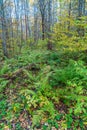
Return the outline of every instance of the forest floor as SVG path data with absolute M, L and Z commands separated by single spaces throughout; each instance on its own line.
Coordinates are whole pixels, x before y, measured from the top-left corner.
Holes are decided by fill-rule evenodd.
M 57 51 L 39 50 L 32 50 L 34 51 L 28 50 L 30 51 L 25 52 L 19 56 L 10 59 L 6 59 L 2 62 L 0 64 L 0 130 L 87 130 L 87 74 L 87 54 L 84 50 L 84 52 L 61 52 Z

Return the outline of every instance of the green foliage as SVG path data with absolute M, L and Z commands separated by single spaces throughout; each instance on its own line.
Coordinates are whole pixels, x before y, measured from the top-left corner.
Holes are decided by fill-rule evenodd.
M 42 48 L 46 49 L 47 45 L 48 39 L 44 39 L 46 40 L 38 40 L 37 47 L 40 49 L 44 49 Z
M 67 122 L 67 128 L 70 128 L 68 129 L 72 128 L 73 119 L 71 114 L 67 114 L 66 117 L 66 122 L 67 120 L 66 124 Z
M 3 92 L 5 89 L 8 83 L 9 82 L 0 78 L 0 83 L 1 81 L 0 86 L 0 98 L 2 98 L 4 94 L 3 93 Z
M 0 120 L 2 120 L 2 119 L 6 114 L 7 102 L 5 100 L 1 100 L 0 103 Z
M 9 65 L 5 64 L 4 64 L 2 69 L 0 71 L 0 75 L 7 73 L 10 69 Z
M 23 129 L 20 124 L 21 123 L 17 123 L 16 126 L 16 130 L 21 130 L 19 129 L 23 130 Z
M 15 40 L 16 32 L 13 27 L 13 31 L 14 35 L 12 39 L 9 34 L 6 38 L 6 42 L 7 48 L 9 59 L 4 56 L 2 51 L 0 48 L 0 108 L 0 130 L 6 130 L 13 129 L 14 124 L 16 130 L 33 129 L 51 130 L 52 129 L 60 129 L 85 130 L 87 129 L 87 65 L 87 16 L 83 16 L 78 18 L 78 19 L 73 15 L 72 17 L 73 11 L 69 12 L 70 8 L 67 13 L 67 9 L 61 8 L 60 13 L 60 17 L 58 21 L 54 26 L 51 32 L 47 33 L 48 36 L 44 35 L 51 38 L 42 40 L 40 39 L 35 42 L 33 37 L 30 37 L 25 40 L 25 34 L 22 39 L 21 31 L 18 31 L 18 35 Z M 48 43 L 52 44 L 52 50 L 47 50 Z M 27 69 L 27 68 L 31 64 L 33 69 Z M 25 128 L 21 125 L 26 125 L 27 124 L 29 128 Z M 73 2 L 72 2 L 67 4 L 73 7 Z M 12 30 L 7 29 L 7 33 Z M 58 1 L 63 2 L 63 0 Z M 15 72 L 20 72 L 16 74 Z M 32 25 L 32 29 L 34 29 Z M 33 68 L 34 64 L 35 68 Z
M 58 121 L 62 118 L 63 114 L 57 114 L 55 117 L 56 120 Z
M 86 119 L 87 121 L 87 104 L 86 90 L 87 82 L 87 69 L 85 59 L 83 62 L 82 59 L 84 58 L 77 60 L 73 60 L 69 59 L 74 57 L 79 53 L 74 54 L 74 56 L 72 52 L 63 53 L 62 51 L 58 52 L 59 51 L 52 52 L 44 50 L 43 51 L 33 50 L 28 50 L 26 53 L 25 51 L 18 57 L 17 57 L 10 59 L 6 59 L 4 63 L 1 67 L 0 76 L 1 74 L 0 81 L 0 89 L 1 95 L 0 99 L 3 99 L 0 106 L 1 118 L 5 118 L 5 120 L 8 120 L 8 126 L 6 126 L 5 122 L 4 124 L 0 124 L 0 126 L 3 130 L 4 127 L 11 127 L 11 120 L 15 119 L 16 120 L 16 129 L 23 129 L 21 128 L 19 119 L 22 112 L 26 110 L 27 114 L 25 114 L 23 118 L 27 118 L 26 115 L 31 115 L 31 118 L 32 124 L 31 128 L 41 128 L 44 130 L 50 130 L 53 126 L 57 129 L 59 128 L 63 129 L 67 128 L 68 129 L 76 129 L 80 128 L 82 129 L 86 127 L 83 127 L 87 124 Z M 28 64 L 33 64 L 37 67 L 39 67 L 39 70 L 33 70 L 23 69 L 23 71 L 13 79 L 9 82 L 9 78 L 5 79 L 5 76 L 10 78 L 14 72 L 25 66 L 30 65 Z M 85 54 L 81 53 L 81 57 L 85 57 Z M 6 99 L 4 99 L 4 90 L 6 94 Z M 68 111 L 63 111 L 64 107 L 66 107 Z M 8 104 L 7 106 L 7 102 L 8 100 Z M 65 106 L 60 106 L 63 105 Z
M 70 18 L 66 12 L 66 16 L 64 12 L 63 16 L 64 14 L 64 17 L 61 17 L 59 23 L 55 24 L 53 31 L 54 29 L 54 33 L 52 35 L 52 39 L 53 45 L 54 43 L 57 50 L 61 50 L 65 52 L 67 51 L 70 52 L 76 52 L 86 50 L 87 46 L 86 41 L 87 43 L 87 33 L 85 33 L 86 31 L 87 26 L 86 23 L 86 16 L 83 16 L 78 19 L 75 19 L 71 14 Z
M 82 85 L 85 89 L 87 80 L 86 76 L 87 74 L 87 69 L 82 61 L 78 61 L 78 62 L 72 60 L 71 59 L 68 65 L 68 66 L 63 69 L 54 69 L 53 74 L 51 77 L 50 82 L 51 85 L 54 86 L 59 86 L 59 84 L 60 84 L 65 87 L 64 85 L 69 86 L 75 86 L 79 85 L 81 87 Z M 79 91 L 78 89 L 77 91 Z

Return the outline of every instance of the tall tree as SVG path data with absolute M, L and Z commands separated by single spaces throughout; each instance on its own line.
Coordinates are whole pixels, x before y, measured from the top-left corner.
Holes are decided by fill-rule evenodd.
M 84 16 L 85 16 L 85 6 L 86 0 L 78 0 L 78 18 L 81 22 L 81 17 Z M 79 36 L 84 36 L 85 31 L 84 28 L 85 27 L 80 27 L 79 26 L 78 31 Z
M 39 7 L 41 15 L 42 23 L 42 40 L 46 39 L 45 38 L 45 14 L 47 3 L 49 1 L 43 0 L 38 0 Z
M 78 0 L 78 16 L 80 17 L 85 15 L 85 6 L 86 0 Z
M 4 4 L 3 0 L 0 1 L 0 6 L 1 12 L 0 10 L 1 14 L 0 12 L 1 19 L 2 29 L 2 44 L 4 56 L 6 56 L 7 58 L 8 54 L 7 50 L 6 37 L 6 26 L 5 15 L 4 8 Z

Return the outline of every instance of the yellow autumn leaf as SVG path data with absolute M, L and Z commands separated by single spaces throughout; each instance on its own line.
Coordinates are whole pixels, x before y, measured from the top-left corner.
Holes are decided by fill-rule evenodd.
M 16 112 L 17 108 L 14 106 L 13 110 Z
M 10 130 L 8 126 L 6 126 L 5 125 L 4 130 Z
M 87 125 L 87 122 L 82 123 L 85 125 Z

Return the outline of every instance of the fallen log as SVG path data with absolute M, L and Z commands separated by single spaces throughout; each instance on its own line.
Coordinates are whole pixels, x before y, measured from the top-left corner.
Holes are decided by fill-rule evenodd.
M 40 70 L 39 66 L 38 68 L 37 65 L 33 64 L 29 64 L 29 65 L 23 67 L 17 70 L 9 75 L 10 74 L 5 74 L 1 76 L 0 77 L 1 78 L 3 78 L 7 80 L 13 80 L 17 77 L 25 70 L 38 71 Z

